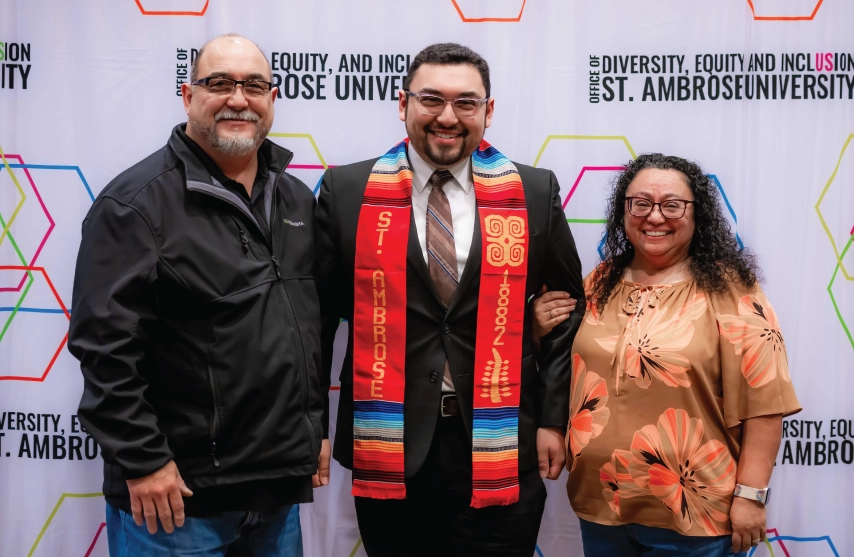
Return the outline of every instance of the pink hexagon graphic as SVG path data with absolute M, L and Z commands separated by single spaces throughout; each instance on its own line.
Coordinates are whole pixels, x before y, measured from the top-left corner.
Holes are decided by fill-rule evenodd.
M 36 245 L 30 253 L 22 253 L 24 261 L 30 266 L 34 265 L 55 226 L 55 223 L 39 192 L 31 174 L 25 164 L 22 157 L 16 154 L 6 154 L 5 157 L 8 161 L 12 159 L 17 160 L 17 164 L 11 165 L 13 170 L 15 166 L 22 165 L 24 174 L 40 209 L 46 218 L 48 224 L 43 235 Z M 20 280 L 13 285 L 4 284 L 0 284 L 0 292 L 19 292 L 23 288 L 26 278 L 26 273 L 22 273 Z M 5 164 L 0 168 L 0 172 L 5 171 Z M 27 219 L 29 223 L 33 222 L 32 219 Z

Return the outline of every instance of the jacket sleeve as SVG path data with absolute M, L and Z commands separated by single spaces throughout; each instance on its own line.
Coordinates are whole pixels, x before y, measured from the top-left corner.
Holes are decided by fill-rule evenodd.
M 556 176 L 550 171 L 550 199 L 547 253 L 544 275 L 547 289 L 551 291 L 565 291 L 578 301 L 575 309 L 568 318 L 541 339 L 539 370 L 541 385 L 539 396 L 539 427 L 555 427 L 565 431 L 568 423 L 572 344 L 585 312 L 585 303 L 580 262 L 574 241 L 561 205 L 559 193 L 560 189 Z
M 338 252 L 337 237 L 338 224 L 335 216 L 332 189 L 332 173 L 328 169 L 323 177 L 317 205 L 314 215 L 315 235 L 315 277 L 321 309 L 321 354 L 320 387 L 324 405 L 322 420 L 324 439 L 329 437 L 329 391 L 331 384 L 331 372 L 335 337 L 340 321 L 340 303 L 339 296 L 340 288 L 336 288 L 336 277 L 341 276 L 338 272 Z
M 174 458 L 164 434 L 158 429 L 156 412 L 144 397 L 148 382 L 140 373 L 140 365 L 146 356 L 150 340 L 149 334 L 157 315 L 153 284 L 157 276 L 158 251 L 151 229 L 137 210 L 110 198 L 101 198 L 96 201 L 84 222 L 73 287 L 72 312 L 68 344 L 70 352 L 80 361 L 84 387 L 78 411 L 81 422 L 101 447 L 105 461 L 123 466 L 129 478 L 141 477 L 156 471 Z

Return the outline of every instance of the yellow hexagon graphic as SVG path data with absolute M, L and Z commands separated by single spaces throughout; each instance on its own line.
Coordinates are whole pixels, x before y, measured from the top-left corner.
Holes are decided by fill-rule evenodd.
M 850 189 L 841 184 L 840 169 L 854 171 L 854 160 L 848 161 L 848 168 L 845 167 L 847 150 L 854 138 L 854 134 L 850 134 L 847 138 L 842 147 L 837 163 L 818 200 L 815 207 L 823 228 L 829 239 L 837 260 L 836 265 L 827 288 L 836 315 L 850 343 L 854 349 L 854 339 L 843 314 L 842 304 L 843 300 L 838 291 L 834 294 L 834 286 L 841 271 L 847 281 L 853 281 L 854 277 L 846 270 L 845 261 L 854 240 L 854 228 L 849 230 L 849 226 L 854 225 L 854 214 L 845 214 L 845 209 L 851 206 L 849 195 Z M 830 215 L 831 211 L 841 214 L 841 218 L 832 219 Z M 848 284 L 843 280 L 840 284 Z M 839 199 L 833 195 L 838 194 Z M 825 211 L 821 211 L 824 205 Z
M 815 206 L 818 215 L 822 225 L 830 241 L 837 259 L 838 264 L 843 274 L 847 280 L 854 280 L 854 278 L 847 270 L 844 264 L 842 255 L 840 245 L 845 245 L 854 231 L 854 228 L 848 233 L 848 226 L 854 225 L 854 215 L 849 216 L 852 222 L 845 222 L 840 224 L 830 225 L 824 213 L 822 213 L 822 205 L 836 179 L 844 160 L 849 145 L 854 138 L 854 134 L 850 134 L 847 138 L 841 150 L 837 164 L 826 184 Z M 844 236 L 837 241 L 836 237 L 841 230 Z M 839 207 L 850 206 L 845 204 L 835 204 Z M 832 226 L 837 229 L 836 234 L 831 230 Z M 854 168 L 854 161 L 852 161 L 852 168 Z
M 308 163 L 309 156 L 304 152 L 295 153 L 294 158 L 297 159 L 288 166 L 288 172 L 296 176 L 307 183 L 316 197 L 318 193 L 323 172 L 329 167 L 324 158 L 312 135 L 308 133 L 298 133 L 270 132 L 267 137 L 272 138 L 307 140 L 310 144 L 311 148 L 317 159 L 318 163 Z

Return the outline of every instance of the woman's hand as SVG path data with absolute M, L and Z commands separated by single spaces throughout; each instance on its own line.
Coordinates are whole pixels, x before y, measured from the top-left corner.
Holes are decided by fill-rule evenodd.
M 766 538 L 766 507 L 761 503 L 740 497 L 734 497 L 730 512 L 730 518 L 732 526 L 733 553 L 748 552 L 752 546 L 757 545 Z
M 534 300 L 533 309 L 532 336 L 534 343 L 539 343 L 541 338 L 548 334 L 559 324 L 568 318 L 569 314 L 575 309 L 577 300 L 570 297 L 569 293 L 561 291 L 548 291 L 544 284 L 541 290 L 541 296 Z
M 759 487 L 768 486 L 782 437 L 782 414 L 752 417 L 743 421 L 742 448 L 739 458 L 736 480 L 741 485 Z M 730 512 L 733 533 L 732 537 L 734 553 L 748 551 L 752 545 L 758 545 L 766 537 L 766 508 L 761 503 L 740 497 L 734 497 Z

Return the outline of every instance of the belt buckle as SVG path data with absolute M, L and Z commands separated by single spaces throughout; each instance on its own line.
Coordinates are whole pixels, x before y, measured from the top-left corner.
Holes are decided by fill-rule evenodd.
M 453 417 L 459 415 L 459 408 L 456 393 L 443 393 L 441 397 L 441 417 Z

